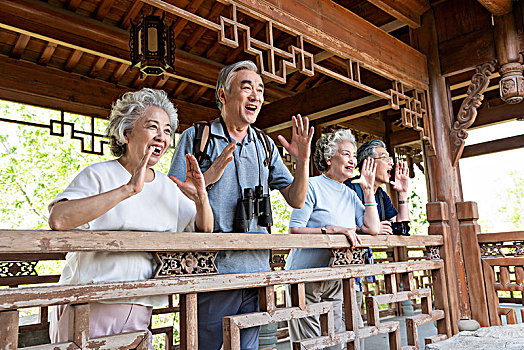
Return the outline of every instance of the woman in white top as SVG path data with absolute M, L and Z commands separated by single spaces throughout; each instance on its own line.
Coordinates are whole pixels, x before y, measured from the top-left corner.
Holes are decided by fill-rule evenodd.
M 54 199 L 49 206 L 50 211 L 49 224 L 53 230 L 87 229 L 92 230 L 165 231 L 175 232 L 188 231 L 213 232 L 213 216 L 205 188 L 203 176 L 194 156 L 186 155 L 186 181 L 182 182 L 173 177 L 169 178 L 164 174 L 151 168 L 159 161 L 169 146 L 178 123 L 177 112 L 164 91 L 145 88 L 136 92 L 127 92 L 113 104 L 107 132 L 111 140 L 111 152 L 118 159 L 94 164 L 82 170 L 65 190 Z M 149 279 L 154 271 L 155 263 L 150 253 L 140 252 L 76 252 L 67 254 L 65 267 L 60 279 L 60 284 L 78 284 Z M 146 330 L 149 325 L 152 307 L 167 305 L 167 296 L 112 300 L 108 303 L 90 303 L 90 338 L 135 331 Z M 51 314 L 50 335 L 52 343 L 67 341 L 70 307 L 66 305 L 55 308 Z

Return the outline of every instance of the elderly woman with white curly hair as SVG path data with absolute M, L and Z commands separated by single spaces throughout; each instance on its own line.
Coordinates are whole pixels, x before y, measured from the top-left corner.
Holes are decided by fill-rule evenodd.
M 309 185 L 305 205 L 300 209 L 294 209 L 291 215 L 289 227 L 289 234 L 345 234 L 351 246 L 359 245 L 360 239 L 356 233 L 357 225 L 362 233 L 374 235 L 379 234 L 380 224 L 374 194 L 374 182 L 376 167 L 372 158 L 366 159 L 363 164 L 360 177 L 357 181 L 363 189 L 365 204 L 361 202 L 354 191 L 345 185 L 344 181 L 351 177 L 357 164 L 356 157 L 356 142 L 350 130 L 340 129 L 322 136 L 317 142 L 314 157 L 315 166 L 323 174 L 309 179 Z M 344 330 L 342 322 L 342 284 L 340 280 L 312 282 L 305 284 L 306 303 L 310 304 L 325 301 L 330 301 L 334 303 L 335 331 L 339 332 Z M 330 260 L 328 249 L 293 249 L 287 259 L 286 270 L 327 267 Z M 289 321 L 289 329 L 291 341 L 320 336 L 320 320 L 318 315 Z M 341 345 L 328 348 L 330 349 L 341 349 Z M 290 304 L 290 293 L 286 293 Z
M 65 190 L 54 199 L 49 206 L 50 211 L 49 224 L 53 230 L 69 230 L 77 228 L 95 230 L 156 231 L 174 232 L 195 231 L 211 232 L 213 228 L 213 216 L 205 188 L 204 179 L 195 158 L 190 155 L 186 156 L 186 181 L 182 182 L 175 178 L 169 178 L 164 174 L 152 168 L 158 162 L 170 145 L 174 132 L 178 125 L 177 111 L 163 90 L 146 89 L 135 92 L 127 92 L 113 104 L 107 131 L 110 141 L 111 151 L 118 159 L 94 164 L 82 170 Z M 151 278 L 155 265 L 151 254 L 144 252 L 75 252 L 67 254 L 65 267 L 60 278 L 60 284 L 84 284 L 88 283 L 142 280 Z M 155 296 L 96 303 L 90 303 L 90 338 L 135 331 L 147 330 L 153 307 L 167 305 L 167 296 Z M 55 308 L 51 316 L 50 335 L 52 343 L 68 341 L 70 305 L 63 305 Z

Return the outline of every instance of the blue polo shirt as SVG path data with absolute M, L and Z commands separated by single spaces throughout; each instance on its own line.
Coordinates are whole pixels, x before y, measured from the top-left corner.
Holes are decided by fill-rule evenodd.
M 263 162 L 266 158 L 265 149 L 253 128 L 249 126 L 248 133 L 242 143 L 238 142 L 234 155 L 235 159 L 228 164 L 222 176 L 207 193 L 214 216 L 214 232 L 234 232 L 233 226 L 237 202 L 241 191 L 246 188 L 250 188 L 254 190 L 261 180 L 265 194 L 274 189 L 280 190 L 290 185 L 293 179 L 289 171 L 283 162 L 273 141 L 270 139 L 271 158 L 269 166 L 264 166 Z M 215 262 L 220 274 L 258 272 L 269 271 L 269 250 L 249 250 L 247 251 L 220 251 Z M 185 162 L 185 153 L 193 154 L 193 141 L 195 137 L 195 127 L 190 127 L 183 132 L 175 149 L 170 168 L 169 173 L 184 182 L 186 169 Z M 226 136 L 218 117 L 211 124 L 209 140 L 207 150 L 210 160 L 204 160 L 201 165 L 201 171 L 205 172 L 233 139 Z M 258 226 L 256 217 L 250 221 L 249 233 L 267 233 L 266 228 Z

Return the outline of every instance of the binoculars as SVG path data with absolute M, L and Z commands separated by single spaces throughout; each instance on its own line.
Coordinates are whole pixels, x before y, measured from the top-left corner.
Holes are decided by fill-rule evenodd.
M 238 199 L 237 204 L 234 222 L 234 228 L 235 232 L 247 232 L 249 229 L 250 221 L 256 217 L 258 221 L 258 226 L 269 227 L 273 225 L 271 205 L 269 194 L 263 194 L 263 187 L 260 185 L 255 187 L 255 191 L 253 194 L 253 189 L 249 188 L 245 188 L 243 191 L 243 198 Z
M 409 232 L 410 230 L 409 221 L 403 221 L 401 222 L 391 222 L 391 226 L 393 231 L 394 236 L 395 235 L 410 236 Z

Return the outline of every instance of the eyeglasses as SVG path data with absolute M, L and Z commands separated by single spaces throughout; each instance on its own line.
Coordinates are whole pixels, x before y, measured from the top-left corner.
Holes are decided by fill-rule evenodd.
M 392 163 L 394 162 L 393 158 L 389 156 L 384 155 L 379 157 L 375 157 L 372 159 L 379 159 L 388 163 Z

